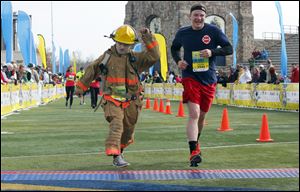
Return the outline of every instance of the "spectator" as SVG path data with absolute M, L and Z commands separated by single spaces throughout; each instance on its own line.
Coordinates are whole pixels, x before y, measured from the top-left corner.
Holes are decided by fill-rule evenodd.
M 236 75 L 239 73 L 235 73 L 236 70 L 232 67 L 231 66 L 228 72 L 228 83 L 234 83 L 237 79 L 238 76 Z
M 52 79 L 53 85 L 60 84 L 62 83 L 60 82 L 57 74 L 53 74 L 52 77 Z
M 257 67 L 253 67 L 255 68 L 252 68 L 252 82 L 254 83 L 258 83 L 259 82 L 260 72 L 258 68 Z
M 252 79 L 251 74 L 247 66 L 244 66 L 242 69 L 243 72 L 239 78 L 239 83 L 250 83 Z
M 220 69 L 218 73 L 219 73 L 217 81 L 218 84 L 222 84 L 223 87 L 227 87 L 228 79 L 228 78 L 225 72 L 221 69 Z
M 267 72 L 266 71 L 264 67 L 264 65 L 260 65 L 259 67 L 260 73 L 258 82 L 261 83 L 265 83 L 266 81 Z
M 277 75 L 275 69 L 274 65 L 273 67 L 272 65 L 269 69 L 270 76 L 270 80 L 268 81 L 266 82 L 268 83 L 273 84 L 280 83 L 276 81 L 279 79 L 277 79 Z
M 152 81 L 151 75 L 150 75 L 148 71 L 146 71 L 144 77 L 143 81 L 141 82 L 147 83 L 151 83 Z
M 49 84 L 50 82 L 49 74 L 48 73 L 47 69 L 43 69 L 42 75 L 43 77 L 43 82 L 44 86 L 45 84 Z
M 266 60 L 269 58 L 269 54 L 267 50 L 264 48 L 261 53 L 261 59 Z
M 261 52 L 256 48 L 258 47 L 255 47 L 252 53 L 252 57 L 256 60 L 256 59 L 260 59 L 261 57 Z
M 294 63 L 292 65 L 291 74 L 291 78 L 290 76 L 291 82 L 292 83 L 299 83 L 299 68 L 298 64 Z
M 70 104 L 69 106 L 70 110 L 73 102 L 73 96 L 75 89 L 75 85 L 76 75 L 74 71 L 73 73 L 73 66 L 69 66 L 66 72 L 66 77 L 65 75 L 66 81 L 66 85 L 65 83 L 66 89 L 66 94 L 67 94 L 65 106 L 67 107 L 68 105 L 68 101 L 70 98 Z
M 91 106 L 93 109 L 97 106 L 98 96 L 100 88 L 100 84 L 101 78 L 99 75 L 97 78 L 90 83 L 90 88 L 91 102 Z
M 167 80 L 168 83 L 176 83 L 174 72 L 171 71 L 169 74 L 169 76 Z
M 159 74 L 157 70 L 156 72 L 155 70 L 152 83 L 162 83 L 163 82 L 162 79 L 161 79 Z
M 266 81 L 267 82 L 271 81 L 271 77 L 270 68 L 272 68 L 273 67 L 274 69 L 274 65 L 272 64 L 272 60 L 270 59 L 269 58 L 266 62 L 267 67 L 266 74 L 267 72 Z
M 26 70 L 24 65 L 22 63 L 19 67 L 17 75 L 17 79 L 19 82 L 20 83 L 27 83 L 29 81 L 28 78 L 30 75 L 27 75 L 28 72 Z
M 85 102 L 85 98 L 84 100 L 86 93 L 89 91 L 84 91 L 82 95 L 80 93 L 78 96 L 80 99 L 80 105 L 85 104 L 87 104 Z M 77 81 L 83 76 L 85 72 L 84 73 L 84 68 L 82 67 L 80 67 L 80 71 L 78 73 L 77 71 L 76 77 Z
M 62 84 L 63 82 L 63 77 L 62 73 L 58 72 L 60 73 L 57 73 L 57 80 L 58 78 L 57 83 L 58 84 Z
M 12 75 L 13 65 L 11 63 L 7 63 L 6 65 L 6 69 L 5 72 L 8 79 L 10 79 L 13 74 Z
M 12 76 L 9 78 L 12 80 L 16 83 L 17 83 L 17 75 L 18 67 L 16 63 L 12 61 L 13 68 L 12 72 Z
M 1 65 L 1 84 L 6 84 L 10 82 L 10 81 L 7 77 L 2 64 Z
M 31 81 L 32 82 L 39 83 L 39 77 L 38 73 L 34 68 L 33 64 L 31 63 L 30 62 L 28 66 L 29 68 L 32 76 Z

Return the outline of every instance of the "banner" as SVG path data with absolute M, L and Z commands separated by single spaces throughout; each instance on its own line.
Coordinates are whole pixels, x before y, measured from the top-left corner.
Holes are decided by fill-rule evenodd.
M 64 64 L 64 57 L 63 52 L 61 47 L 60 46 L 59 59 L 59 72 L 63 74 L 64 73 L 65 75 Z
M 73 67 L 75 74 L 77 74 L 76 65 L 76 59 L 74 51 L 73 54 Z
M 52 70 L 53 74 L 56 74 L 56 58 L 55 53 L 56 49 L 53 40 L 52 43 L 52 57 L 51 61 L 52 65 Z
M 279 18 L 280 27 L 281 31 L 281 66 L 281 75 L 284 79 L 286 83 L 287 77 L 287 55 L 286 50 L 285 35 L 284 31 L 283 18 L 281 6 L 279 2 L 280 1 L 275 1 L 275 4 L 278 12 Z
M 254 105 L 254 103 L 251 96 L 252 94 L 252 84 L 234 84 L 233 87 L 233 104 L 241 106 L 253 107 Z
M 217 84 L 216 90 L 216 94 L 214 99 L 216 103 L 221 104 L 230 104 L 230 90 L 229 86 L 225 87 L 224 88 L 221 84 Z
M 160 70 L 163 81 L 166 81 L 166 78 L 168 70 L 167 53 L 166 42 L 165 37 L 163 35 L 155 33 L 154 35 L 159 45 L 160 55 Z M 152 73 L 151 74 L 152 76 Z
M 13 20 L 12 5 L 10 1 L 1 1 L 1 29 L 5 45 L 6 55 L 6 63 L 11 63 L 9 62 L 13 61 Z
M 161 83 L 156 83 L 152 84 L 152 97 L 155 98 L 164 98 L 164 91 L 163 84 Z
M 152 98 L 152 84 L 148 83 L 144 84 L 144 93 L 145 95 L 144 94 L 145 98 Z
M 281 109 L 283 108 L 282 101 L 283 97 L 282 90 L 282 84 L 277 85 L 271 84 L 258 84 L 255 89 L 256 93 L 252 93 L 256 95 L 256 106 L 266 108 Z
M 37 60 L 36 45 L 35 45 L 33 33 L 30 31 L 30 58 L 29 62 L 35 65 L 36 66 L 38 65 Z
M 1 115 L 5 115 L 17 110 L 22 110 L 22 109 L 31 107 L 39 105 L 42 98 L 40 97 L 44 97 L 43 98 L 44 103 L 48 103 L 50 101 L 61 98 L 64 96 L 64 85 L 60 84 L 54 86 L 51 84 L 44 85 L 40 84 L 32 83 L 24 83 L 26 84 L 15 85 L 13 84 L 1 85 Z M 43 89 L 43 95 L 38 93 L 40 88 Z
M 39 104 L 39 96 L 38 89 L 39 89 L 37 84 L 35 83 L 31 83 L 30 90 L 30 102 L 31 100 L 30 106 L 35 106 Z
M 292 83 L 288 84 L 284 84 L 283 87 L 283 96 L 286 96 L 286 102 L 283 102 L 285 109 L 290 110 L 298 110 L 299 112 L 299 83 Z
M 9 113 L 12 111 L 11 100 L 10 91 L 11 93 L 10 87 L 12 87 L 8 84 L 4 85 L 1 84 L 1 116 Z
M 230 11 L 229 15 L 232 17 L 233 27 L 233 34 L 232 32 L 233 36 L 232 38 L 233 40 L 233 67 L 235 70 L 236 66 L 236 53 L 238 42 L 238 23 L 236 19 L 232 13 Z
M 174 84 L 171 84 L 168 83 L 164 84 L 164 86 L 165 98 L 168 99 L 172 100 L 173 98 L 173 92 Z
M 46 55 L 45 42 L 44 37 L 40 34 L 37 35 L 39 40 L 38 48 L 42 62 L 44 70 L 45 69 L 47 68 Z
M 20 93 L 21 91 L 20 92 L 21 88 L 20 85 L 11 85 L 11 103 L 12 109 L 13 111 L 21 109 L 21 97 Z
M 70 65 L 69 52 L 69 51 L 67 48 L 64 53 L 64 72 L 65 74 L 67 69 Z
M 31 54 L 31 44 L 31 24 L 29 16 L 24 12 L 22 11 L 18 11 L 18 17 L 17 34 L 20 48 L 24 61 L 24 62 L 27 67 L 29 63 L 31 59 L 30 59 L 32 55 Z
M 176 100 L 182 100 L 183 87 L 181 83 L 176 83 L 173 88 L 173 99 Z
M 134 52 L 142 52 L 142 47 L 141 43 L 137 43 L 137 45 L 136 43 L 133 49 Z
M 31 102 L 30 91 L 31 87 L 30 84 L 24 84 L 26 83 L 22 84 L 21 89 L 22 89 L 21 93 L 22 91 L 21 99 L 22 97 L 22 108 L 27 108 L 31 106 Z

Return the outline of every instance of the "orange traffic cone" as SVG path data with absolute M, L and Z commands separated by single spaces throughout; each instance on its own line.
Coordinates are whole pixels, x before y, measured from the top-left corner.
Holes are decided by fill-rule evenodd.
M 183 102 L 181 100 L 180 102 L 178 112 L 177 117 L 185 117 L 184 112 Z
M 150 109 L 151 108 L 150 99 L 148 98 L 147 97 L 145 109 Z
M 171 100 L 167 99 L 166 104 L 166 109 L 165 114 L 172 114 L 171 109 L 170 101 Z
M 223 113 L 221 125 L 221 127 L 216 130 L 221 131 L 229 131 L 234 130 L 229 127 L 229 120 L 228 115 L 227 108 L 224 108 Z
M 256 139 L 256 141 L 263 142 L 270 142 L 274 140 L 270 138 L 270 136 L 268 124 L 267 115 L 264 113 L 262 117 L 262 124 L 260 134 L 260 138 L 258 139 Z
M 162 99 L 160 99 L 160 105 L 159 112 L 164 113 L 164 104 Z
M 158 111 L 159 110 L 157 100 L 155 97 L 153 108 L 154 111 Z

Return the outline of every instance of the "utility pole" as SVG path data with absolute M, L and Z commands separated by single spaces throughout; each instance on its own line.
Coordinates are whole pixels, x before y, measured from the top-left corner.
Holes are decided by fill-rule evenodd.
M 56 63 L 55 52 L 54 43 L 53 38 L 54 40 L 53 25 L 53 3 L 51 0 L 51 33 L 52 49 L 52 58 L 51 56 L 52 70 L 53 74 L 57 73 L 56 72 Z
M 54 37 L 53 32 L 53 4 L 51 0 L 51 31 L 52 43 L 53 41 L 53 35 Z

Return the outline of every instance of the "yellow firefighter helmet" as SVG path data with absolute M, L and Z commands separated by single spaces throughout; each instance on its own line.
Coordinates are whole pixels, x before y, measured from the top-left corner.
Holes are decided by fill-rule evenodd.
M 112 39 L 118 42 L 126 44 L 133 44 L 137 42 L 138 41 L 137 34 L 133 27 L 132 27 L 129 25 L 122 25 L 115 31 L 110 35 Z

